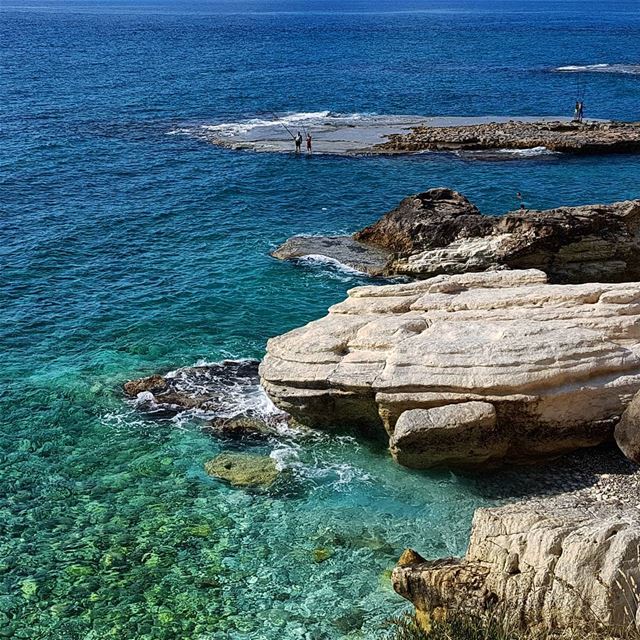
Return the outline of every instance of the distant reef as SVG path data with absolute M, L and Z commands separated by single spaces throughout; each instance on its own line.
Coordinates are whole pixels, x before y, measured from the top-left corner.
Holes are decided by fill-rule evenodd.
M 468 151 L 544 149 L 554 152 L 581 154 L 625 153 L 640 151 L 640 122 L 598 121 L 581 122 L 553 121 L 532 121 L 512 120 L 505 122 L 493 122 L 455 126 L 416 126 L 406 133 L 388 135 L 388 141 L 375 146 L 372 151 L 379 153 L 412 153 L 424 151 Z
M 299 235 L 288 240 L 271 254 L 278 259 L 293 260 L 312 255 L 326 257 L 373 276 L 406 276 L 421 279 L 443 274 L 448 275 L 504 269 L 538 269 L 544 271 L 551 283 L 618 282 L 640 280 L 640 200 L 559 208 L 548 210 L 517 210 L 502 216 L 484 214 L 462 194 L 446 188 L 436 188 L 407 197 L 375 223 L 350 236 L 307 237 Z

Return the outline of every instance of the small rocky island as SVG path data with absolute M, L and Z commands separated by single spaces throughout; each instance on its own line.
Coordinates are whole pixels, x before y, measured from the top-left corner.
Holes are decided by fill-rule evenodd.
M 373 147 L 374 152 L 391 154 L 398 153 L 413 153 L 425 151 L 463 151 L 518 150 L 542 148 L 555 152 L 582 154 L 623 153 L 640 151 L 640 122 L 603 122 L 533 121 L 511 120 L 507 122 L 493 122 L 456 126 L 417 126 L 407 133 L 388 135 L 388 141 Z

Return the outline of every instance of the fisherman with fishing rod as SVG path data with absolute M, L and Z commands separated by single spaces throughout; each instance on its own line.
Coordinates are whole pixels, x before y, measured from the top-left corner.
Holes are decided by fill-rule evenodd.
M 290 129 L 282 122 L 281 122 L 276 114 L 272 112 L 272 114 L 275 118 L 287 132 L 293 140 L 295 144 L 295 153 L 298 154 L 301 152 L 301 147 L 303 139 L 302 135 L 298 129 L 296 136 L 294 136 Z M 307 152 L 311 154 L 311 137 L 309 133 L 307 133 L 305 128 L 305 132 L 307 141 Z

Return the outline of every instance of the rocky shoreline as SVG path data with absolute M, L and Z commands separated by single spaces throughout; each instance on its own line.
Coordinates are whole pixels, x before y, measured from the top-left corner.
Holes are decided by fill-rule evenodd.
M 559 208 L 544 211 L 518 210 L 500 216 L 484 214 L 463 195 L 449 189 L 437 188 L 405 198 L 376 222 L 350 236 L 298 236 L 289 239 L 270 254 L 277 259 L 296 260 L 306 256 L 322 256 L 372 276 L 404 276 L 420 279 L 439 275 L 507 269 L 541 269 L 553 283 L 619 282 L 640 280 L 640 200 Z
M 539 211 L 516 211 L 501 217 L 484 215 L 462 195 L 447 189 L 435 189 L 407 198 L 377 222 L 350 237 L 297 237 L 288 241 L 272 254 L 282 260 L 321 255 L 372 275 L 411 275 L 413 282 L 355 288 L 323 318 L 269 340 L 263 362 L 236 361 L 179 370 L 126 383 L 123 390 L 143 411 L 162 418 L 187 410 L 208 421 L 204 429 L 219 437 L 255 440 L 277 438 L 291 425 L 314 429 L 353 425 L 366 436 L 386 440 L 394 460 L 414 469 L 442 468 L 483 471 L 482 492 L 507 499 L 519 494 L 519 502 L 476 511 L 465 557 L 428 560 L 407 549 L 393 572 L 393 588 L 413 604 L 421 625 L 459 611 L 481 615 L 498 607 L 508 610 L 523 629 L 598 633 L 603 639 L 640 626 L 640 328 L 640 200 Z M 268 457 L 243 452 L 222 454 L 205 464 L 206 474 L 245 490 L 269 490 L 283 480 L 275 462 Z M 491 477 L 491 469 L 506 463 L 529 465 L 511 472 L 517 482 L 505 482 L 506 475 Z M 238 402 L 227 402 L 228 395 L 252 398 L 238 414 Z
M 409 133 L 389 135 L 387 142 L 375 146 L 371 152 L 384 154 L 413 153 L 427 151 L 468 151 L 544 149 L 554 152 L 581 154 L 628 153 L 640 151 L 640 122 L 587 122 L 545 121 L 533 122 L 512 120 L 507 122 L 493 122 L 475 125 L 437 127 L 431 126 L 416 126 Z
M 415 605 L 418 619 L 425 623 L 452 611 L 476 614 L 496 606 L 506 607 L 515 614 L 520 625 L 530 631 L 573 631 L 572 637 L 606 638 L 625 634 L 637 627 L 638 605 L 640 526 L 640 472 L 637 466 L 623 459 L 612 449 L 574 454 L 535 470 L 522 472 L 523 500 L 514 504 L 476 511 L 469 546 L 464 558 L 426 560 L 416 551 L 406 549 L 392 575 L 395 590 Z M 488 478 L 486 490 L 500 492 L 500 486 Z

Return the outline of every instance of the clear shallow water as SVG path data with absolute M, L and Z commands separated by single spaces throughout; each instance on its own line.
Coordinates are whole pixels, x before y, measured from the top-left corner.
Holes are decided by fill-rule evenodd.
M 444 115 L 527 115 L 571 113 L 576 91 L 584 84 L 588 117 L 638 119 L 638 75 L 592 72 L 584 82 L 552 69 L 572 65 L 634 65 L 640 58 L 640 20 L 636 2 L 496 2 L 456 3 L 324 2 L 95 3 L 6 1 L 0 8 L 0 280 L 1 402 L 0 461 L 0 636 L 50 639 L 375 638 L 381 622 L 403 604 L 391 591 L 386 574 L 405 545 L 435 556 L 463 551 L 473 508 L 490 502 L 478 481 L 445 474 L 418 474 L 395 467 L 381 450 L 338 436 L 286 443 L 296 491 L 286 494 L 250 494 L 204 478 L 202 464 L 227 445 L 201 433 L 197 422 L 166 423 L 144 418 L 124 401 L 119 385 L 131 377 L 225 357 L 261 357 L 267 338 L 322 315 L 359 278 L 320 266 L 302 268 L 270 260 L 268 250 L 293 233 L 346 233 L 369 223 L 409 193 L 441 184 L 459 189 L 486 211 L 500 213 L 516 206 L 516 190 L 535 208 L 638 197 L 639 157 L 568 158 L 548 156 L 499 161 L 439 156 L 358 159 L 234 153 L 170 131 L 258 117 L 269 111 Z M 324 563 L 313 560 L 316 548 L 330 553 Z

